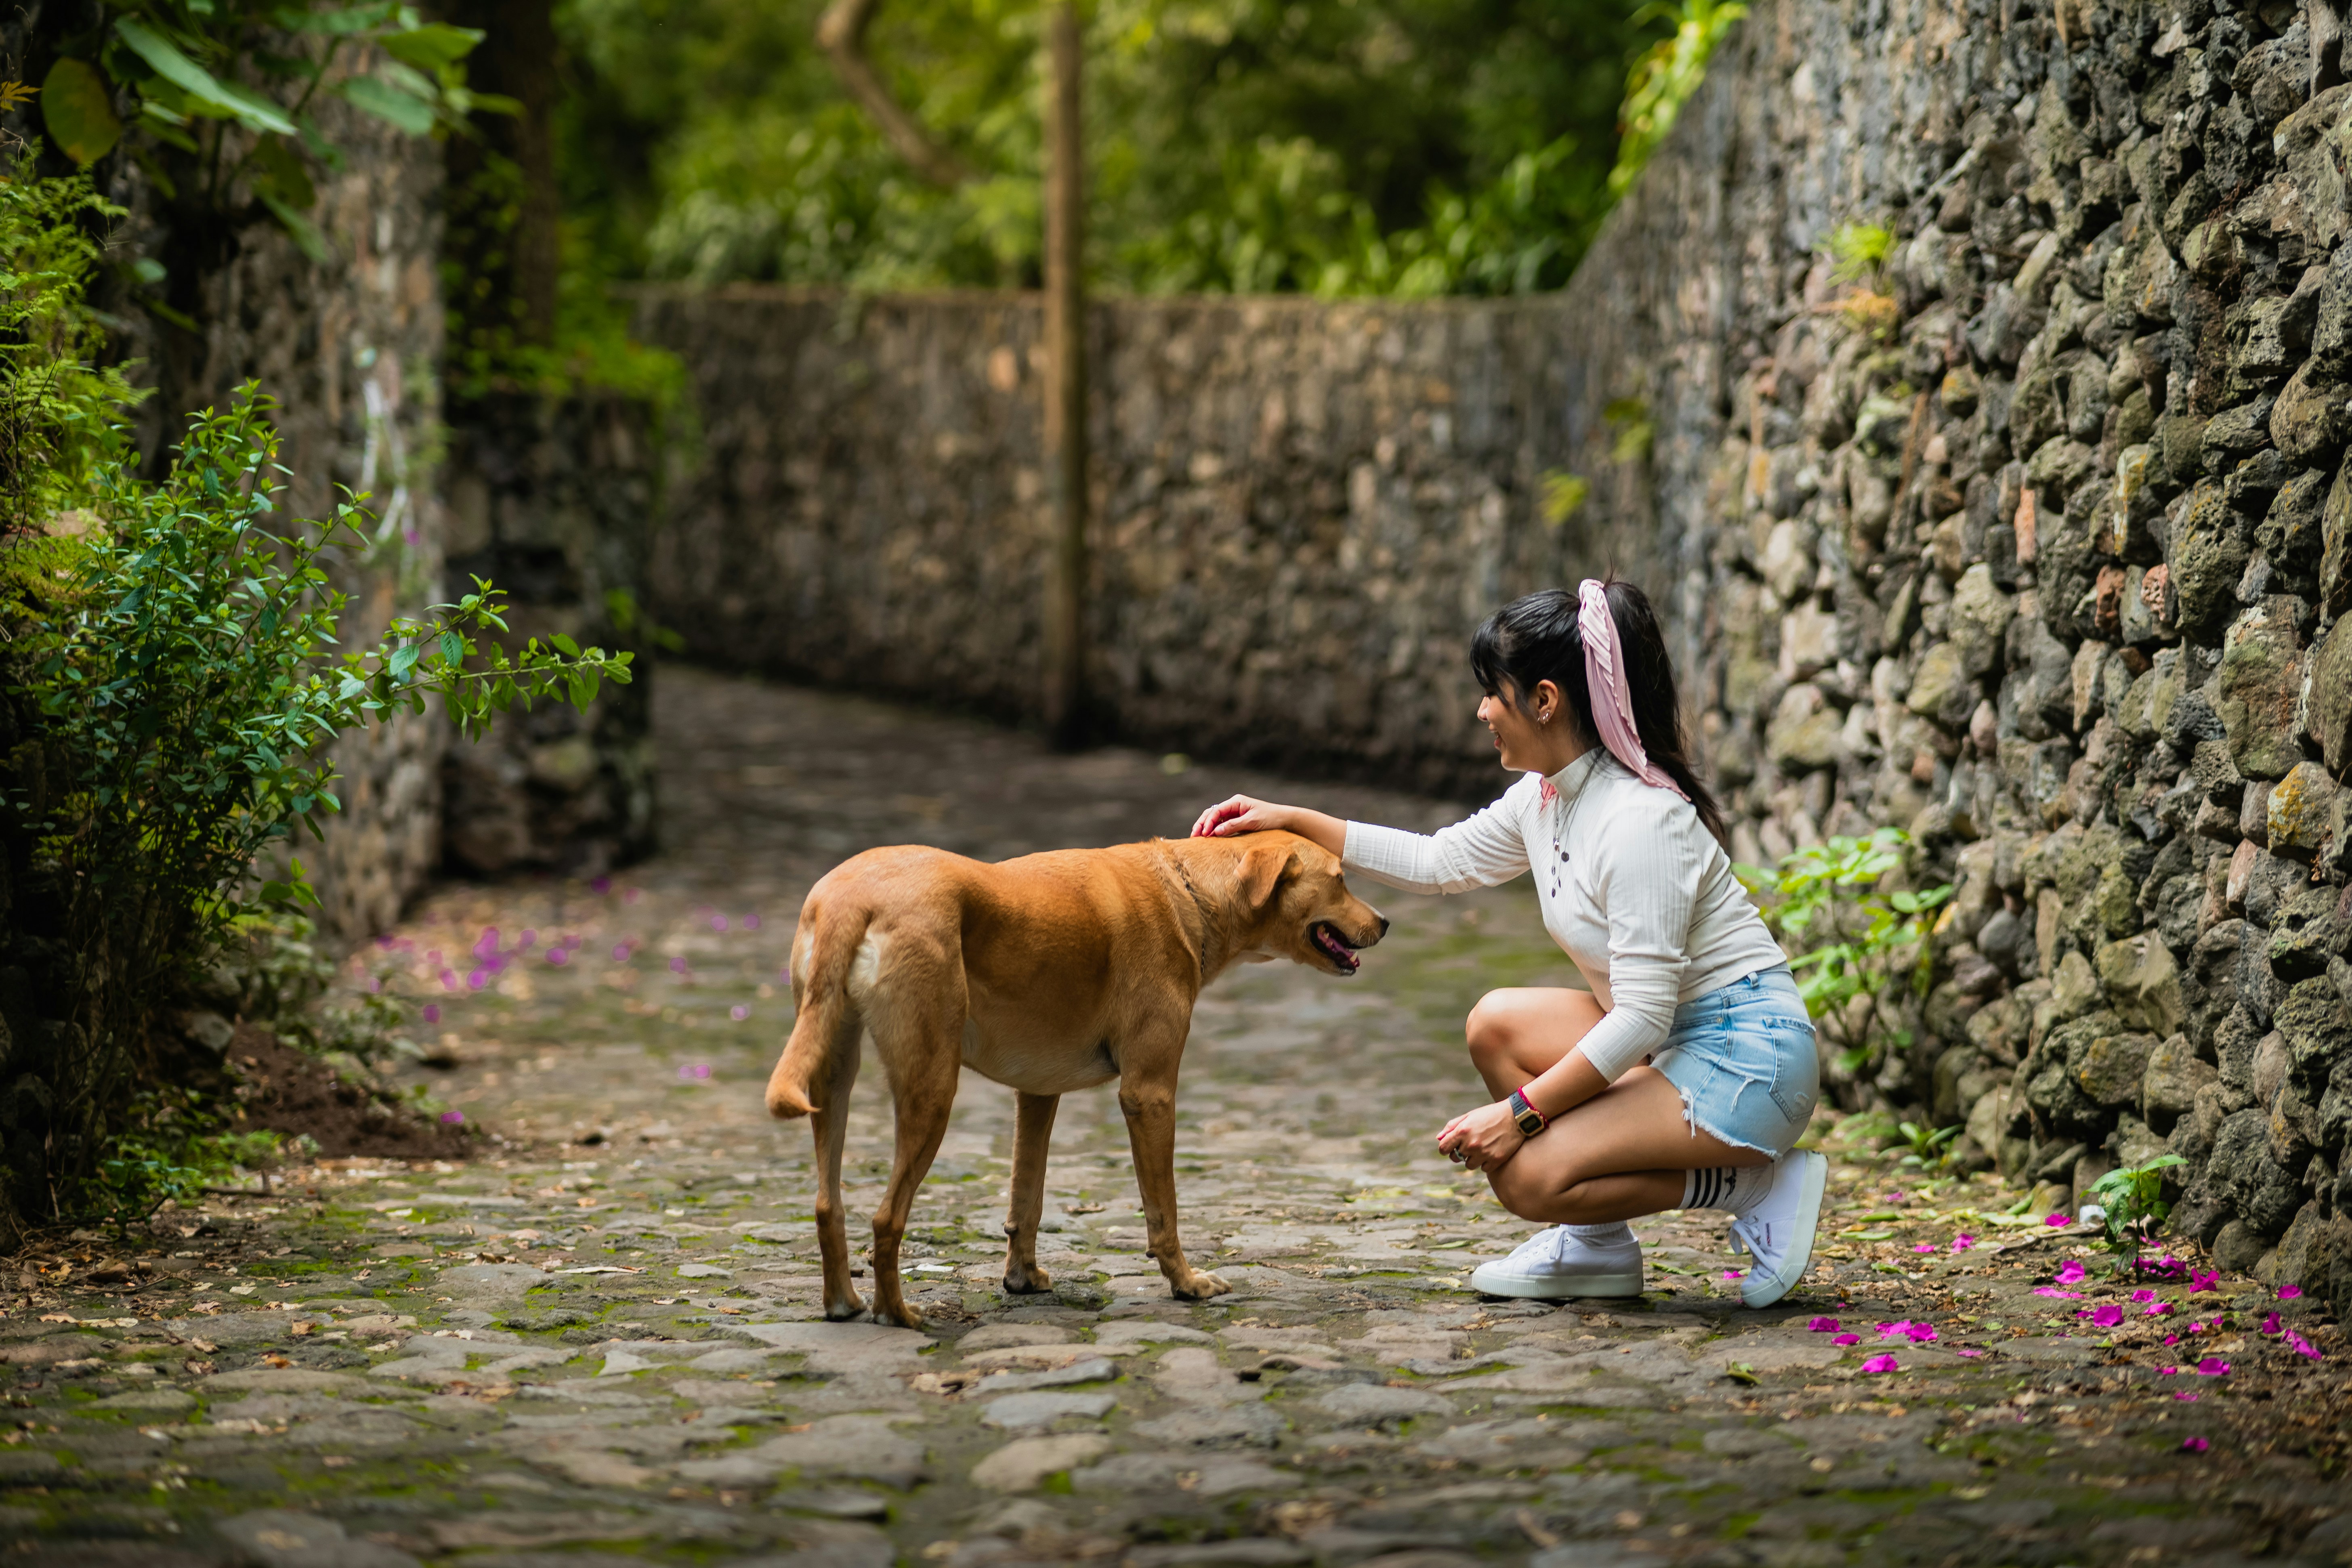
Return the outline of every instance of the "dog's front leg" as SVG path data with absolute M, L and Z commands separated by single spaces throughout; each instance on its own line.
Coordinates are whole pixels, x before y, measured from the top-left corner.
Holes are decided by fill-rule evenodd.
M 1131 1073 L 1122 1078 L 1118 1096 L 1130 1134 L 1131 1153 L 1146 1218 L 1149 1247 L 1178 1300 L 1201 1300 L 1226 1293 L 1231 1288 L 1213 1275 L 1194 1269 L 1184 1257 L 1179 1234 L 1176 1188 L 1173 1168 L 1173 1073 L 1163 1082 L 1155 1077 L 1141 1079 Z
M 1013 1167 L 1005 1230 L 1009 1243 L 1003 1281 L 1009 1293 L 1038 1293 L 1051 1289 L 1049 1275 L 1036 1265 L 1034 1251 L 1041 1215 L 1051 1132 L 1058 1107 L 1058 1096 L 1016 1092 L 1016 1125 L 1013 1146 Z

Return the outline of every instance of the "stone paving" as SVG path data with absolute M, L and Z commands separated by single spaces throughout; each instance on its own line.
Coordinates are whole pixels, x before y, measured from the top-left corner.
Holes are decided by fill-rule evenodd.
M 1173 1302 L 1148 1258 L 1117 1104 L 1108 1089 L 1067 1097 L 1056 1129 L 1042 1256 L 1055 1294 L 1008 1299 L 999 1287 L 1011 1095 L 970 1078 L 906 1247 L 925 1331 L 820 1321 L 807 1129 L 765 1120 L 759 1091 L 789 1021 L 780 966 L 807 882 L 860 847 L 917 839 L 985 857 L 1181 831 L 1201 805 L 1242 786 L 1424 826 L 1456 811 L 1363 788 L 1295 785 L 1115 750 L 1068 758 L 972 722 L 666 668 L 658 700 L 669 850 L 614 882 L 447 889 L 356 967 L 429 1006 L 422 1084 L 494 1137 L 470 1164 L 331 1163 L 160 1219 L 154 1240 L 77 1232 L 16 1260 L 0 1325 L 0 1549 L 56 1563 L 260 1564 L 264 1568 L 554 1568 L 641 1562 L 838 1568 L 1013 1563 L 1460 1565 L 2198 1563 L 2352 1557 L 2338 1335 L 2304 1303 L 2200 1270 L 2120 1279 L 2088 1238 L 2049 1227 L 1986 1178 L 1937 1178 L 1830 1131 L 1836 1193 L 1813 1277 L 1780 1309 L 1743 1310 L 1719 1215 L 1667 1215 L 1643 1226 L 1652 1288 L 1640 1300 L 1571 1309 L 1478 1300 L 1464 1276 L 1528 1232 L 1432 1152 L 1431 1134 L 1479 1092 L 1459 1048 L 1459 1018 L 1482 989 L 1560 974 L 1522 889 L 1437 902 L 1372 890 L 1397 927 L 1351 983 L 1268 965 L 1222 981 L 1201 1003 L 1181 1103 L 1179 1172 L 1187 1236 L 1234 1290 L 1197 1308 Z M 849 1204 L 870 1213 L 889 1149 L 886 1099 L 868 1079 L 852 1121 Z

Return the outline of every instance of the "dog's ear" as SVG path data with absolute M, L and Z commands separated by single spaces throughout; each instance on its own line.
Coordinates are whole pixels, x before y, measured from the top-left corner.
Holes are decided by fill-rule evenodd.
M 1239 870 L 1239 895 L 1244 903 L 1254 910 L 1263 909 L 1270 902 L 1281 883 L 1297 865 L 1296 852 L 1290 846 L 1270 843 L 1255 843 L 1244 852 Z

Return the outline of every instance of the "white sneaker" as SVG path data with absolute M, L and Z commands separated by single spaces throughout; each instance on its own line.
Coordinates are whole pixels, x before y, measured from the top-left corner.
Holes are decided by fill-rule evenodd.
M 1753 1258 L 1740 1284 L 1743 1302 L 1753 1309 L 1776 1303 L 1801 1280 L 1810 1265 L 1826 1181 L 1826 1157 L 1813 1151 L 1794 1151 L 1775 1163 L 1771 1184 L 1756 1205 L 1732 1223 L 1733 1237 Z
M 1507 1258 L 1487 1262 L 1472 1273 L 1471 1288 L 1486 1295 L 1546 1300 L 1638 1297 L 1643 1290 L 1643 1259 L 1640 1246 L 1628 1227 L 1619 1227 L 1622 1237 L 1596 1239 L 1579 1236 L 1569 1226 L 1557 1226 L 1538 1233 L 1516 1249 Z

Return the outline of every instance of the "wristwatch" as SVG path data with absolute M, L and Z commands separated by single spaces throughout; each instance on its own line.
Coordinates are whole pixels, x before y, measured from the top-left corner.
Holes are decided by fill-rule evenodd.
M 1512 1118 L 1524 1137 L 1531 1138 L 1541 1132 L 1548 1125 L 1548 1121 L 1525 1097 L 1523 1091 L 1515 1089 L 1508 1097 L 1507 1103 Z

